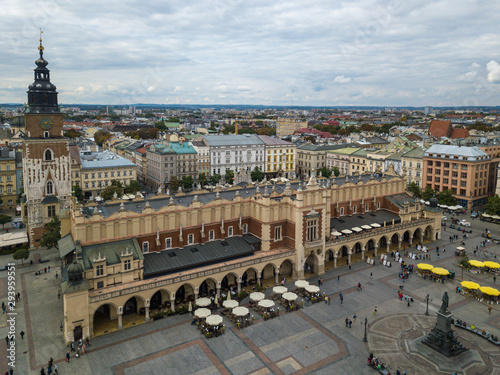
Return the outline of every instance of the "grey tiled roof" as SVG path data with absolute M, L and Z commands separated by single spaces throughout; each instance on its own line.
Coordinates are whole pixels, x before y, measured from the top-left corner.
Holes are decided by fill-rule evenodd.
M 84 269 L 92 269 L 92 259 L 97 258 L 100 256 L 106 258 L 106 264 L 109 265 L 121 263 L 120 254 L 127 249 L 132 251 L 134 260 L 143 259 L 142 251 L 136 238 L 114 241 L 86 246 L 82 246 L 81 255 L 83 259 L 83 263 Z
M 220 198 L 230 201 L 234 199 L 237 190 L 242 198 L 247 198 L 253 196 L 256 192 L 256 187 L 250 186 L 247 188 L 241 188 L 233 190 L 220 192 Z M 98 206 L 99 213 L 106 218 L 119 211 L 121 202 L 114 202 L 110 204 L 102 204 Z M 146 200 L 142 201 L 123 201 L 126 210 L 139 213 L 143 211 L 146 204 Z M 170 196 L 163 196 L 158 198 L 152 198 L 147 201 L 154 210 L 158 210 L 170 203 Z M 172 196 L 175 204 L 187 207 L 191 204 L 194 199 L 195 195 L 183 195 L 181 196 Z M 216 192 L 206 192 L 198 195 L 199 201 L 204 204 L 212 202 L 216 197 Z M 364 183 L 368 182 L 373 176 L 367 174 L 357 176 L 351 176 L 347 177 L 349 181 L 355 184 L 360 180 Z M 346 177 L 337 177 L 330 179 L 333 184 L 334 179 L 338 186 L 342 186 L 346 183 Z M 286 184 L 276 184 L 276 193 L 283 194 Z M 299 186 L 298 181 L 291 184 L 291 190 L 297 190 Z M 380 180 L 382 176 L 374 175 L 373 178 L 376 180 Z M 385 178 L 389 181 L 393 176 L 386 175 Z M 307 181 L 305 181 L 301 187 L 305 190 Z M 261 186 L 259 191 L 263 194 L 265 188 Z M 268 185 L 268 192 L 271 193 L 272 186 Z
M 344 216 L 337 218 L 331 218 L 330 220 L 331 230 L 341 231 L 347 229 L 351 229 L 354 227 L 360 227 L 363 225 L 368 225 L 376 223 L 383 226 L 385 221 L 388 224 L 392 224 L 392 220 L 394 219 L 395 223 L 399 223 L 401 221 L 398 215 L 397 215 L 385 210 L 378 210 L 361 214 L 357 214 L 350 216 Z
M 211 147 L 218 146 L 243 145 L 264 145 L 264 143 L 257 135 L 253 134 L 247 134 L 245 135 L 207 135 L 203 136 L 203 137 Z
M 157 252 L 148 253 L 144 254 L 144 278 L 149 278 L 172 273 L 203 266 L 207 266 L 212 264 L 252 255 L 255 251 L 254 247 L 248 241 L 241 237 L 229 237 L 223 240 L 218 240 L 207 242 L 203 244 L 198 244 Z
M 469 147 L 465 146 L 443 145 L 435 144 L 425 151 L 425 156 L 429 156 L 429 154 L 437 154 L 463 157 L 468 157 L 468 160 L 478 160 L 478 158 L 486 159 L 489 156 L 477 146 Z

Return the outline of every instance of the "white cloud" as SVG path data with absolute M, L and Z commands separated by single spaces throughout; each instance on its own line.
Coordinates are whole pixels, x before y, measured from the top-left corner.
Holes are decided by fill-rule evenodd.
M 341 75 L 334 78 L 336 79 L 332 80 L 336 83 L 347 83 L 352 82 L 352 79 L 350 77 L 346 77 L 343 75 Z
M 477 71 L 470 71 L 472 72 L 468 72 L 457 77 L 457 79 L 458 81 L 471 82 L 477 79 L 478 73 Z
M 487 64 L 488 77 L 488 81 L 493 83 L 497 83 L 500 82 L 500 64 L 493 60 Z

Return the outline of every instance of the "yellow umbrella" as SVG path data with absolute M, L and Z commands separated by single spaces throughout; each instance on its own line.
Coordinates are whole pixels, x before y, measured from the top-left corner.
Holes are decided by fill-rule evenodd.
M 420 269 L 427 270 L 431 270 L 435 267 L 429 264 L 423 263 L 421 263 L 416 266 Z
M 489 261 L 485 261 L 484 263 L 484 267 L 485 266 L 489 268 L 493 268 L 495 269 L 500 268 L 500 264 L 496 262 Z
M 449 274 L 449 271 L 443 268 L 441 268 L 437 267 L 439 268 L 434 268 L 433 267 L 432 272 L 438 275 L 445 276 Z
M 479 289 L 482 293 L 493 296 L 498 296 L 500 295 L 500 291 L 497 290 L 497 289 L 490 287 L 480 287 Z
M 469 264 L 474 267 L 483 267 L 485 266 L 483 262 L 476 260 L 469 260 Z
M 476 290 L 480 288 L 480 285 L 474 282 L 470 281 L 462 281 L 461 284 L 462 287 L 472 290 Z

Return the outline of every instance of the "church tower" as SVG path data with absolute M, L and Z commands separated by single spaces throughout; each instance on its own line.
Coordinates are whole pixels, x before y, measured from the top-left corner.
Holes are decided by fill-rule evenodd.
M 25 112 L 26 136 L 23 142 L 23 170 L 24 178 L 23 221 L 27 226 L 30 248 L 38 247 L 44 230 L 44 224 L 50 222 L 56 214 L 61 219 L 68 217 L 71 192 L 71 170 L 68 140 L 63 137 L 63 117 L 58 104 L 56 87 L 50 82 L 50 72 L 47 68 L 48 63 L 43 57 L 44 48 L 40 36 L 39 57 L 35 62 L 37 66 L 34 70 L 34 82 L 29 86 L 28 95 L 28 102 Z

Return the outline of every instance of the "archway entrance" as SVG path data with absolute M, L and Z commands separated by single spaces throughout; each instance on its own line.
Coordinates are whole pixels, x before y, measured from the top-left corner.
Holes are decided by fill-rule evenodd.
M 384 236 L 380 238 L 379 243 L 379 248 L 381 252 L 385 252 L 387 249 L 387 237 Z
M 334 268 L 334 254 L 332 250 L 327 250 L 326 254 L 325 255 L 325 271 L 329 270 Z
M 421 244 L 422 240 L 422 230 L 419 228 L 417 228 L 414 233 L 413 236 L 413 246 L 416 246 L 417 244 Z
M 399 248 L 399 237 L 397 233 L 395 233 L 391 238 L 391 251 L 397 251 Z
M 311 275 L 319 273 L 318 272 L 318 263 L 317 258 L 314 254 L 310 254 L 306 259 L 304 266 L 304 273 L 309 275 L 306 278 Z
M 366 250 L 365 255 L 367 256 L 374 257 L 375 243 L 376 242 L 372 239 L 371 239 L 367 242 L 366 246 Z
M 93 323 L 93 332 L 94 336 L 97 336 L 118 330 L 118 320 L 117 309 L 114 305 L 108 304 L 104 304 L 97 309 L 94 314 Z
M 194 301 L 194 289 L 191 285 L 187 284 L 184 284 L 178 288 L 175 295 L 176 303 L 176 307 L 179 307 L 179 303 L 180 304 L 186 303 L 190 301 Z
M 170 297 L 168 292 L 163 290 L 160 290 L 153 294 L 151 298 L 150 303 L 150 311 L 164 309 L 162 308 L 168 309 L 170 306 Z
M 261 286 L 266 287 L 274 286 L 276 283 L 276 275 L 275 268 L 273 264 L 267 264 L 263 269 L 261 275 Z
M 433 241 L 434 239 L 434 231 L 432 227 L 433 226 L 427 226 L 424 233 L 424 239 L 427 241 Z
M 281 279 L 285 278 L 287 282 L 292 280 L 294 272 L 293 271 L 293 266 L 292 262 L 288 259 L 281 263 L 279 271 L 280 271 L 280 282 L 281 280 Z
M 221 282 L 221 291 L 224 292 L 228 291 L 231 287 L 233 291 L 237 291 L 237 275 L 230 273 L 223 278 Z
M 254 286 L 257 282 L 257 271 L 254 269 L 249 269 L 245 271 L 242 276 L 242 287 Z
M 207 279 L 202 282 L 199 288 L 198 296 L 201 297 L 209 296 L 212 297 L 215 295 L 217 286 L 215 280 L 211 279 Z
M 144 322 L 145 316 L 145 310 L 144 299 L 134 296 L 127 300 L 123 306 L 123 310 L 122 321 L 123 328 L 131 327 Z

